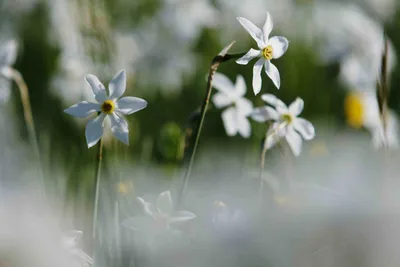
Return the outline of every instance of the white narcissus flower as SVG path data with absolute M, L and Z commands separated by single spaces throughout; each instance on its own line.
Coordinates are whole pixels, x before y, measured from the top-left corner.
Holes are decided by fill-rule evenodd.
M 268 149 L 275 145 L 284 136 L 295 156 L 300 155 L 302 147 L 302 138 L 309 141 L 315 137 L 315 130 L 312 123 L 302 118 L 297 117 L 302 111 L 304 106 L 304 102 L 301 98 L 297 98 L 289 107 L 276 97 L 276 96 L 269 94 L 263 94 L 262 99 L 271 106 L 266 106 L 254 109 L 253 113 L 250 115 L 253 119 L 259 122 L 264 122 L 271 120 L 274 122 L 269 129 L 266 136 L 266 148 Z
M 0 46 L 0 102 L 6 102 L 9 98 L 10 94 L 12 74 L 12 70 L 11 66 L 15 63 L 17 55 L 17 42 L 14 40 L 9 40 Z
M 78 247 L 78 243 L 82 235 L 82 231 L 73 230 L 68 232 L 62 237 L 62 245 L 78 263 L 81 267 L 86 267 L 90 265 L 94 263 L 91 257 Z
M 138 201 L 142 206 L 145 216 L 140 215 L 124 220 L 122 223 L 123 226 L 139 231 L 149 232 L 152 234 L 156 234 L 161 231 L 165 230 L 169 230 L 171 225 L 173 224 L 185 222 L 193 219 L 197 216 L 193 213 L 188 211 L 174 211 L 172 199 L 170 191 L 164 191 L 157 197 L 156 201 L 155 206 L 140 197 L 136 197 Z
M 225 75 L 216 72 L 213 79 L 213 86 L 219 91 L 213 96 L 212 101 L 217 108 L 229 107 L 222 112 L 222 118 L 226 132 L 228 136 L 233 136 L 239 133 L 244 138 L 250 137 L 251 133 L 251 125 L 247 118 L 250 114 L 252 112 L 253 106 L 250 100 L 246 99 L 244 96 L 247 90 L 245 81 L 242 75 L 238 75 L 237 77 L 235 86 Z
M 276 36 L 269 38 L 269 36 L 273 28 L 273 23 L 270 14 L 267 12 L 267 18 L 262 30 L 260 29 L 248 20 L 242 17 L 237 18 L 238 20 L 245 29 L 257 43 L 259 50 L 251 49 L 242 57 L 236 61 L 238 64 L 247 65 L 249 61 L 255 58 L 259 58 L 253 68 L 253 81 L 252 83 L 255 96 L 261 91 L 262 80 L 261 75 L 262 68 L 264 65 L 266 74 L 268 75 L 278 89 L 280 88 L 280 75 L 278 70 L 275 65 L 271 63 L 271 60 L 279 58 L 287 51 L 289 44 L 288 40 L 284 37 Z
M 111 130 L 114 136 L 119 140 L 128 145 L 129 143 L 129 133 L 127 121 L 121 116 L 131 114 L 145 108 L 147 106 L 147 102 L 141 98 L 131 97 L 121 97 L 125 91 L 126 87 L 126 75 L 124 70 L 121 70 L 109 83 L 108 93 L 103 85 L 96 76 L 90 74 L 85 77 L 93 92 L 95 98 L 98 103 L 93 103 L 85 101 L 80 102 L 63 111 L 75 117 L 84 118 L 95 112 L 99 112 L 99 116 L 89 121 L 86 127 L 85 136 L 89 148 L 93 146 L 99 141 L 103 134 L 103 125 L 106 118 L 110 119 L 111 125 Z

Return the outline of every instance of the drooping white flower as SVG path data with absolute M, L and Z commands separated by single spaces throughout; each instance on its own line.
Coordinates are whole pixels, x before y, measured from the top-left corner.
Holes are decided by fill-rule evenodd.
M 129 131 L 127 121 L 121 116 L 131 114 L 140 110 L 147 106 L 147 102 L 141 98 L 131 97 L 121 97 L 125 91 L 126 87 L 126 75 L 124 70 L 122 70 L 110 81 L 108 93 L 103 85 L 96 76 L 90 74 L 85 77 L 88 84 L 89 84 L 98 103 L 93 103 L 85 101 L 80 102 L 63 111 L 75 117 L 84 118 L 95 112 L 101 113 L 97 117 L 89 121 L 86 127 L 86 139 L 89 148 L 93 146 L 99 141 L 103 134 L 103 124 L 105 119 L 108 118 L 111 123 L 111 131 L 116 138 L 126 144 L 129 144 Z
M 11 86 L 12 65 L 15 63 L 17 55 L 17 42 L 14 40 L 10 40 L 0 45 L 0 102 L 5 102 L 9 99 Z
M 226 132 L 228 136 L 233 136 L 239 133 L 244 138 L 250 137 L 251 133 L 251 125 L 247 118 L 250 114 L 252 112 L 253 106 L 250 100 L 246 99 L 244 96 L 247 90 L 245 81 L 242 75 L 237 75 L 236 84 L 234 84 L 224 75 L 220 73 L 215 73 L 213 80 L 213 86 L 219 91 L 213 96 L 212 101 L 217 108 L 222 108 L 229 107 L 222 112 L 222 118 Z
M 275 65 L 271 63 L 271 60 L 279 58 L 287 51 L 289 43 L 285 37 L 275 36 L 269 39 L 269 36 L 273 28 L 273 23 L 270 14 L 267 12 L 267 18 L 262 30 L 260 29 L 248 20 L 242 17 L 237 17 L 238 20 L 245 29 L 257 43 L 259 50 L 254 49 L 250 49 L 247 54 L 236 61 L 239 64 L 246 65 L 251 60 L 255 58 L 259 58 L 253 68 L 253 81 L 252 83 L 255 96 L 261 91 L 262 80 L 261 79 L 261 72 L 264 65 L 265 71 L 279 90 L 280 86 L 280 75 L 278 70 Z
M 285 137 L 285 138 L 293 152 L 295 156 L 300 155 L 302 147 L 302 138 L 309 141 L 315 137 L 315 130 L 311 122 L 297 116 L 302 112 L 304 105 L 304 101 L 300 98 L 298 98 L 287 107 L 284 103 L 275 96 L 270 94 L 263 94 L 262 99 L 271 106 L 266 106 L 254 109 L 253 113 L 250 115 L 253 119 L 259 122 L 264 122 L 271 120 L 274 122 L 269 129 L 266 136 L 266 148 L 268 149 L 275 145 L 281 138 Z
M 141 197 L 137 197 L 137 200 L 141 205 L 146 216 L 140 215 L 127 219 L 122 222 L 122 225 L 137 231 L 150 232 L 150 234 L 156 234 L 161 231 L 169 230 L 171 225 L 188 221 L 193 219 L 197 216 L 193 213 L 188 211 L 174 211 L 174 208 L 170 191 L 164 191 L 157 197 L 156 201 L 155 206 L 151 203 L 146 201 Z
M 78 247 L 78 243 L 82 235 L 82 231 L 73 230 L 66 233 L 65 234 L 62 238 L 62 245 L 70 254 L 77 262 L 81 267 L 85 267 L 89 266 L 94 263 L 93 262 L 92 258 L 88 255 L 81 249 Z

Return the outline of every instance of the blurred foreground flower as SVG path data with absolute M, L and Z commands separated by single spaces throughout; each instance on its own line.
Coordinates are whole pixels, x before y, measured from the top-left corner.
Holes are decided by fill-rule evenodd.
M 288 108 L 283 102 L 273 95 L 269 94 L 263 94 L 262 99 L 267 103 L 273 107 L 267 106 L 254 109 L 253 113 L 250 115 L 253 119 L 259 122 L 265 122 L 269 120 L 275 121 L 268 130 L 266 137 L 267 139 L 265 144 L 267 149 L 272 147 L 284 136 L 295 156 L 300 155 L 302 147 L 302 138 L 309 141 L 315 137 L 315 130 L 312 124 L 308 121 L 302 118 L 297 117 L 302 111 L 304 106 L 304 102 L 301 98 L 297 98 Z
M 240 23 L 256 42 L 260 50 L 250 49 L 247 54 L 236 61 L 238 64 L 247 65 L 249 61 L 257 57 L 261 58 L 255 63 L 253 70 L 253 89 L 256 96 L 261 90 L 262 81 L 261 78 L 261 72 L 263 65 L 267 74 L 271 79 L 276 87 L 280 89 L 280 75 L 278 69 L 269 61 L 279 58 L 287 51 L 289 43 L 285 37 L 277 36 L 270 38 L 268 38 L 273 28 L 273 23 L 269 13 L 268 12 L 267 18 L 262 30 L 260 29 L 247 19 L 240 17 L 237 18 Z
M 212 221 L 215 228 L 223 233 L 229 233 L 229 232 L 237 234 L 241 231 L 245 230 L 246 223 L 246 219 L 243 211 L 239 209 L 231 210 L 224 202 L 220 201 L 216 201 L 214 204 L 214 211 Z
M 250 114 L 252 112 L 253 106 L 250 100 L 246 99 L 244 96 L 247 90 L 245 81 L 242 75 L 238 75 L 237 77 L 235 86 L 225 75 L 216 72 L 213 79 L 213 85 L 219 92 L 214 95 L 212 99 L 213 102 L 217 108 L 223 108 L 229 106 L 222 114 L 222 118 L 226 132 L 228 136 L 233 136 L 239 133 L 242 137 L 246 138 L 250 137 L 251 131 L 251 125 L 247 118 Z
M 86 80 L 93 91 L 95 98 L 98 103 L 93 103 L 85 101 L 80 102 L 63 111 L 75 117 L 83 118 L 95 112 L 99 112 L 99 116 L 89 121 L 86 127 L 86 138 L 89 149 L 99 141 L 103 134 L 103 127 L 104 121 L 107 117 L 111 122 L 111 131 L 116 138 L 126 144 L 129 144 L 128 125 L 122 115 L 128 115 L 138 111 L 146 107 L 147 103 L 145 100 L 134 97 L 124 97 L 119 99 L 125 91 L 126 87 L 126 75 L 124 70 L 122 70 L 110 81 L 108 95 L 103 84 L 98 79 L 96 76 L 90 74 L 86 76 Z
M 84 267 L 90 266 L 93 262 L 92 258 L 88 255 L 82 250 L 78 247 L 78 243 L 82 235 L 82 231 L 73 230 L 68 232 L 63 236 L 62 240 L 62 244 L 67 251 L 71 254 L 79 264 L 79 266 Z
M 394 149 L 399 147 L 399 130 L 398 119 L 393 111 L 389 111 L 388 116 L 386 135 L 384 131 L 380 114 L 378 100 L 374 91 L 365 91 L 363 92 L 352 92 L 346 97 L 344 105 L 347 122 L 350 126 L 357 129 L 363 127 L 364 127 L 371 133 L 373 146 L 376 148 L 380 148 L 385 146 Z
M 1 45 L 0 50 L 0 102 L 5 102 L 9 99 L 11 86 L 12 72 L 11 66 L 15 63 L 17 55 L 17 42 L 14 40 L 10 40 Z
M 154 206 L 140 197 L 137 197 L 137 199 L 142 206 L 144 212 L 147 216 L 137 216 L 124 220 L 121 224 L 134 230 L 148 232 L 155 234 L 170 229 L 171 224 L 182 223 L 195 218 L 197 216 L 193 213 L 188 211 L 174 211 L 174 209 L 170 191 L 165 191 L 160 194 L 156 200 L 156 205 Z

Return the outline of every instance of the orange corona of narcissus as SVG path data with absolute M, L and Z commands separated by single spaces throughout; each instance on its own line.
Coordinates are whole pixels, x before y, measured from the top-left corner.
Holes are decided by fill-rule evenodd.
M 360 94 L 356 93 L 352 93 L 348 95 L 347 95 L 345 99 L 344 105 L 344 109 L 347 123 L 352 127 L 357 129 L 362 127 L 363 126 L 364 118 L 364 109 L 362 100 Z

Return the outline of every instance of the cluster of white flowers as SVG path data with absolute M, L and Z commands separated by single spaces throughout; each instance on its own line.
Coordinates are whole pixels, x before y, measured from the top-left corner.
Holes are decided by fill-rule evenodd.
M 212 100 L 217 108 L 223 108 L 229 106 L 222 114 L 222 117 L 226 132 L 230 137 L 239 133 L 243 138 L 248 138 L 251 134 L 251 125 L 247 118 L 251 116 L 255 121 L 264 123 L 271 120 L 273 122 L 266 135 L 265 147 L 268 149 L 275 145 L 281 138 L 285 137 L 295 156 L 300 155 L 302 144 L 302 139 L 309 140 L 313 139 L 315 135 L 315 131 L 313 125 L 306 120 L 296 117 L 302 112 L 304 105 L 303 99 L 298 98 L 288 107 L 280 100 L 273 95 L 269 94 L 262 95 L 262 99 L 273 107 L 267 106 L 253 109 L 252 103 L 243 96 L 246 94 L 246 84 L 244 78 L 239 75 L 234 86 L 227 77 L 222 74 L 217 73 L 215 76 L 214 86 L 219 92 L 215 94 Z M 278 59 L 287 51 L 289 43 L 285 37 L 276 37 L 268 38 L 273 28 L 273 24 L 271 16 L 267 12 L 267 18 L 262 30 L 245 18 L 237 17 L 240 23 L 257 43 L 259 50 L 251 49 L 242 57 L 235 61 L 239 64 L 245 65 L 251 60 L 255 58 L 259 58 L 253 68 L 253 80 L 252 82 L 254 94 L 257 95 L 261 90 L 262 85 L 261 72 L 263 65 L 267 75 L 278 89 L 281 83 L 279 71 L 271 62 L 272 59 Z

